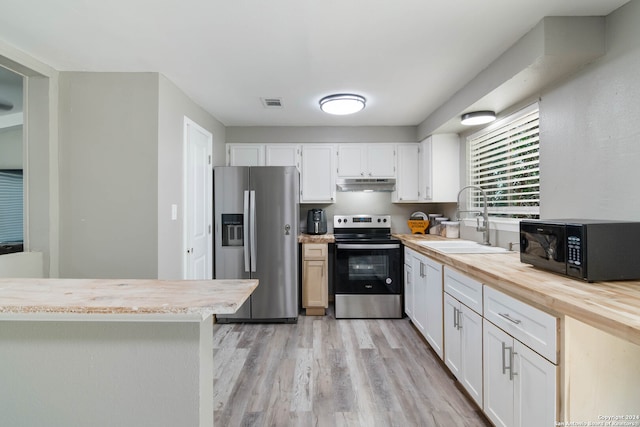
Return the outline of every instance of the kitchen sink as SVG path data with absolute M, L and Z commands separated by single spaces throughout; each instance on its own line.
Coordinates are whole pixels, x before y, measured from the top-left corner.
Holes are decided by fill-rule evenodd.
M 504 248 L 492 246 L 485 246 L 474 241 L 462 240 L 453 240 L 449 241 L 434 241 L 420 242 L 417 244 L 443 253 L 452 254 L 482 254 L 505 253 L 510 253 L 512 252 Z

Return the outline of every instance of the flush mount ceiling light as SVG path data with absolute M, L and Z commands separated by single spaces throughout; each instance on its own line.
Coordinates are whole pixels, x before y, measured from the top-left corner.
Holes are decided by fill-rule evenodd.
M 491 111 L 479 111 L 475 112 L 464 113 L 461 117 L 461 124 L 466 125 L 476 125 L 485 124 L 493 121 L 497 118 L 495 112 Z
M 361 96 L 353 94 L 336 94 L 322 98 L 319 102 L 321 110 L 327 113 L 337 115 L 346 115 L 355 113 L 364 109 L 367 100 Z

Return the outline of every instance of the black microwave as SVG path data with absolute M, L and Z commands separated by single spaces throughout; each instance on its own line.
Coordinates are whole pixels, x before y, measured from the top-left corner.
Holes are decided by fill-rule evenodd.
M 640 279 L 640 222 L 572 219 L 562 220 L 524 220 L 520 222 L 520 261 L 539 268 L 572 277 L 590 281 L 631 280 Z

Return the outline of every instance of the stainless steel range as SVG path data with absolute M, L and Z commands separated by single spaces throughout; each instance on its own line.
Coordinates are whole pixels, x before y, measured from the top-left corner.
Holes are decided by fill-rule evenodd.
M 334 219 L 335 255 L 334 266 L 335 312 L 336 318 L 401 318 L 403 289 L 402 279 L 403 253 L 400 241 L 391 236 L 390 215 L 335 215 Z

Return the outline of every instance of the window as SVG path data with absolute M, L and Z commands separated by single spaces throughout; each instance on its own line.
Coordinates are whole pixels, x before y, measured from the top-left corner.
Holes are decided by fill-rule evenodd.
M 469 166 L 469 184 L 483 188 L 487 195 L 488 214 L 493 217 L 510 218 L 539 218 L 539 119 L 538 104 L 536 103 L 483 129 L 467 138 Z M 469 191 L 469 206 L 481 210 L 483 206 L 481 193 L 474 191 Z

